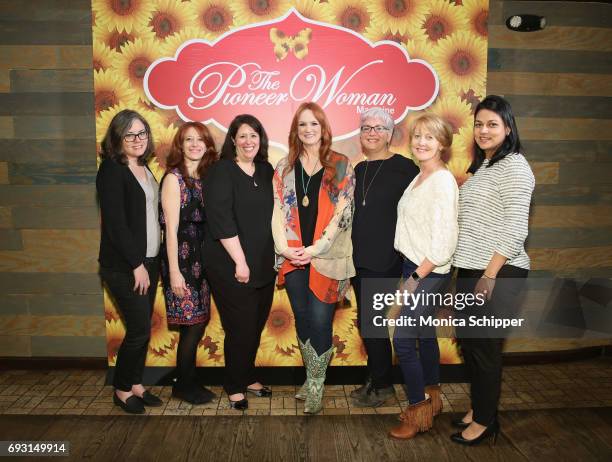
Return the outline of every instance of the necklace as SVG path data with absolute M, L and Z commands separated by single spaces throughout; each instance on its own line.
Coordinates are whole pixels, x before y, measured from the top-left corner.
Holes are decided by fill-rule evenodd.
M 363 200 L 362 201 L 362 206 L 366 206 L 366 200 L 367 194 L 369 191 L 373 183 L 383 164 L 386 159 L 383 159 L 381 163 L 378 167 L 373 177 L 366 188 L 365 182 L 366 182 L 367 173 L 369 164 L 370 161 L 366 161 L 366 166 L 364 174 L 363 182 L 362 187 Z
M 249 164 L 251 168 L 252 166 L 252 173 L 247 172 L 247 166 L 237 162 L 238 165 L 241 169 L 246 174 L 252 178 L 254 187 L 258 187 L 258 185 L 255 178 L 256 168 L 254 163 Z
M 304 194 L 304 196 L 302 200 L 302 205 L 305 207 L 309 207 L 308 188 L 314 172 L 319 163 L 319 159 L 318 158 L 312 170 L 308 180 L 306 184 L 304 184 L 304 168 L 302 163 L 300 162 L 301 167 L 301 171 L 302 187 Z

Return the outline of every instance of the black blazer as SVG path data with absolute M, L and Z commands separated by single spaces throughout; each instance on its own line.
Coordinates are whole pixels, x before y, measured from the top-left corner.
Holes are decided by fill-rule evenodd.
M 147 238 L 146 229 L 146 199 L 145 194 L 140 184 L 127 165 L 123 165 L 111 159 L 105 159 L 100 165 L 96 179 L 96 185 L 101 211 L 101 235 L 99 261 L 101 267 L 115 271 L 130 272 L 142 264 L 146 255 Z

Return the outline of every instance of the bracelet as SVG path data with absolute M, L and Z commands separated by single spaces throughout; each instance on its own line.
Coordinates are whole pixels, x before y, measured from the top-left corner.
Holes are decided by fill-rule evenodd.
M 483 273 L 482 277 L 490 280 L 496 280 L 496 278 L 495 277 L 491 277 L 487 275 L 484 273 Z

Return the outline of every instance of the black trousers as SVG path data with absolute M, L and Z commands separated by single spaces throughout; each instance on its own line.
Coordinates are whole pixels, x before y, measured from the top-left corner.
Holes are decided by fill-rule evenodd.
M 150 286 L 146 294 L 140 295 L 133 290 L 134 284 L 134 278 L 133 273 L 116 272 L 104 268 L 100 268 L 100 274 L 124 320 L 126 330 L 126 334 L 118 351 L 113 382 L 115 388 L 122 391 L 131 391 L 132 385 L 143 383 L 142 379 L 151 331 L 151 319 L 159 274 L 159 258 L 146 258 L 144 264 L 149 274 Z
M 473 420 L 482 425 L 489 426 L 496 418 L 501 391 L 502 373 L 502 354 L 505 338 L 500 338 L 498 333 L 457 327 L 457 334 L 463 357 L 468 379 L 470 383 L 471 405 L 473 412 Z M 499 271 L 491 300 L 485 305 L 485 309 L 480 308 L 466 309 L 460 316 L 467 317 L 477 313 L 481 315 L 493 315 L 497 317 L 514 317 L 517 313 L 518 297 L 524 285 L 528 270 L 505 264 Z M 473 293 L 476 282 L 483 275 L 483 270 L 471 270 L 459 268 L 457 282 L 457 293 Z
M 255 366 L 255 361 L 260 342 L 260 337 L 270 312 L 274 291 L 274 280 L 262 287 L 256 288 L 224 280 L 214 273 L 209 271 L 207 275 L 213 297 L 219 312 L 222 325 L 225 332 L 224 346 L 225 370 L 224 389 L 228 395 L 246 392 L 247 386 L 257 381 Z
M 393 382 L 392 375 L 392 353 L 391 340 L 388 338 L 367 338 L 367 336 L 362 338 L 368 356 L 367 361 L 367 369 L 372 381 L 373 387 L 378 389 L 391 386 Z M 351 279 L 357 302 L 357 314 L 358 326 L 361 332 L 362 309 L 367 310 L 374 310 L 371 306 L 362 306 L 361 294 L 362 280 L 370 278 L 379 278 L 400 279 L 402 271 L 402 261 L 399 257 L 397 261 L 393 266 L 387 270 L 382 272 L 361 268 L 356 268 L 356 276 Z

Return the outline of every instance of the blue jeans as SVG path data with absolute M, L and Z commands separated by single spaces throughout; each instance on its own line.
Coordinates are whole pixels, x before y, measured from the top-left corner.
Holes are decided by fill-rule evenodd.
M 395 327 L 393 343 L 407 389 L 409 404 L 415 404 L 425 400 L 425 393 L 424 389 L 426 385 L 437 385 L 439 381 L 439 365 L 440 355 L 439 348 L 434 327 L 419 328 L 401 327 Z M 446 286 L 451 274 L 438 274 L 433 272 L 419 282 L 416 293 L 439 293 Z M 435 315 L 431 307 L 419 302 L 415 307 L 404 306 L 400 315 L 418 319 L 422 315 Z M 417 265 L 406 259 L 403 266 L 402 274 L 405 279 L 416 269 Z
M 332 345 L 333 323 L 335 303 L 325 303 L 318 299 L 309 287 L 309 268 L 302 269 L 298 269 L 288 273 L 285 277 L 285 286 L 290 302 L 294 316 L 298 338 L 304 343 L 309 339 L 311 344 L 319 356 L 320 355 L 330 349 Z

